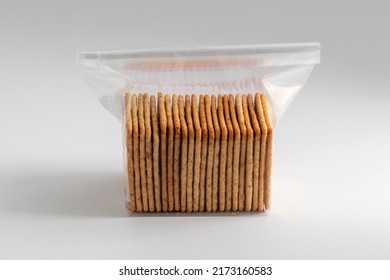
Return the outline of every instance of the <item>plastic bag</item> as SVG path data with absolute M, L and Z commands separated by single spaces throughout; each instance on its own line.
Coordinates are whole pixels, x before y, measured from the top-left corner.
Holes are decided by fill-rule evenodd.
M 320 60 L 320 45 L 315 43 L 221 47 L 202 47 L 77 53 L 78 61 L 91 88 L 104 107 L 123 123 L 123 131 L 126 184 L 126 206 L 132 212 L 218 212 L 255 211 L 261 212 L 270 208 L 273 130 L 278 120 L 305 83 L 312 69 Z

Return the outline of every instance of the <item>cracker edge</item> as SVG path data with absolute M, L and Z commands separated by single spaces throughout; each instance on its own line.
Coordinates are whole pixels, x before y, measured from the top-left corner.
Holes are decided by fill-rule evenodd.
M 168 202 L 167 179 L 167 121 L 165 109 L 165 99 L 163 93 L 158 93 L 158 112 L 160 127 L 160 151 L 161 159 L 160 164 L 161 178 L 162 208 L 164 212 L 168 211 Z
M 153 212 L 155 211 L 154 194 L 153 174 L 152 151 L 152 139 L 151 120 L 150 109 L 149 94 L 145 92 L 144 97 L 144 108 L 145 130 L 145 149 L 146 167 L 147 181 L 148 201 L 149 207 L 149 211 Z
M 240 160 L 241 138 L 241 134 L 240 127 L 239 127 L 237 119 L 235 102 L 234 97 L 231 93 L 229 96 L 229 105 L 233 128 L 235 133 L 234 142 L 233 168 L 233 177 L 232 182 L 233 180 L 232 206 L 232 210 L 237 212 L 238 208 L 238 204 L 239 184 L 239 172 L 240 166 L 239 164 Z
M 240 160 L 239 167 L 240 165 L 239 176 L 239 201 L 238 210 L 240 211 L 244 210 L 245 206 L 245 182 L 246 162 L 246 158 L 247 136 L 247 132 L 243 110 L 242 99 L 242 95 L 237 93 L 236 98 L 236 102 L 237 116 L 238 122 L 241 132 L 241 141 L 240 156 Z
M 126 124 L 125 122 L 126 136 L 126 143 L 127 165 L 128 177 L 129 199 L 129 204 L 128 208 L 130 212 L 135 212 L 136 210 L 135 194 L 134 175 L 133 155 L 132 134 L 132 128 L 131 105 L 131 94 L 126 92 L 125 99 L 125 116 Z

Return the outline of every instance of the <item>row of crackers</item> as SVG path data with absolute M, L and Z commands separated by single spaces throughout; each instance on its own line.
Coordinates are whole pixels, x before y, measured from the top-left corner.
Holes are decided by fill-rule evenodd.
M 129 211 L 134 212 L 176 211 L 189 212 L 205 211 L 209 212 L 222 211 L 262 211 L 270 207 L 273 127 L 270 119 L 266 96 L 262 94 L 248 95 L 243 94 L 229 95 L 165 95 L 159 92 L 158 96 L 146 94 L 127 94 L 125 100 L 126 140 L 129 204 Z

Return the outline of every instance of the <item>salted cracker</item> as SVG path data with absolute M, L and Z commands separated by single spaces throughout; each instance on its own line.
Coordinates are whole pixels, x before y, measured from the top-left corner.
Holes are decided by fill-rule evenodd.
M 226 197 L 226 167 L 227 163 L 228 139 L 228 132 L 225 120 L 223 99 L 222 95 L 218 95 L 218 113 L 219 123 L 221 131 L 221 135 L 220 158 L 219 181 L 219 211 L 225 211 L 226 207 L 226 201 L 225 203 Z
M 145 153 L 146 165 L 147 187 L 148 197 L 149 211 L 154 213 L 155 209 L 154 186 L 153 181 L 153 174 L 152 151 L 152 137 L 151 120 L 150 109 L 149 94 L 145 92 L 144 97 L 144 109 L 145 131 Z
M 131 101 L 132 116 L 133 132 L 133 153 L 134 175 L 135 194 L 136 202 L 136 206 L 137 212 L 142 212 L 143 208 L 141 196 L 141 190 L 140 171 L 139 162 L 140 164 L 139 157 L 139 137 L 138 124 L 137 95 L 133 93 Z
M 234 131 L 233 126 L 231 120 L 230 112 L 229 95 L 223 96 L 224 111 L 225 121 L 228 133 L 227 148 L 227 155 L 226 178 L 226 202 L 225 211 L 231 211 L 232 207 L 232 200 L 233 182 L 232 177 L 233 179 L 233 167 L 234 145 Z
M 190 96 L 186 95 L 185 98 L 185 105 L 186 117 L 188 132 L 188 142 L 187 165 L 187 191 L 186 189 L 187 197 L 187 205 L 186 209 L 188 213 L 193 211 L 193 176 L 194 166 L 195 134 L 194 127 L 192 117 L 192 112 L 191 101 Z
M 202 132 L 201 149 L 201 156 L 200 179 L 200 183 L 199 187 L 200 191 L 199 196 L 199 211 L 205 211 L 205 205 L 206 183 L 206 171 L 208 160 L 207 154 L 208 152 L 208 127 L 205 108 L 205 96 L 201 94 L 199 104 L 199 115 L 201 128 Z
M 264 209 L 264 197 L 265 171 L 265 167 L 266 149 L 267 145 L 266 144 L 268 131 L 266 121 L 264 115 L 260 92 L 255 94 L 255 104 L 256 114 L 260 125 L 261 131 L 261 146 L 260 161 L 259 182 L 258 184 L 259 188 L 258 201 L 258 211 L 263 211 Z
M 217 110 L 217 105 L 216 96 L 212 94 L 211 99 L 211 111 L 214 131 L 215 135 L 214 150 L 213 160 L 212 189 L 212 211 L 214 212 L 218 210 L 218 201 L 219 179 L 219 172 L 220 144 L 221 132 L 219 124 L 219 120 Z
M 245 179 L 246 163 L 247 135 L 247 131 L 244 114 L 243 109 L 242 95 L 237 93 L 236 98 L 236 108 L 238 124 L 240 128 L 241 136 L 240 160 L 239 165 L 239 185 L 238 210 L 241 211 L 245 209 L 245 204 L 244 206 L 245 198 Z
M 261 131 L 260 127 L 253 102 L 252 95 L 249 94 L 247 98 L 248 107 L 251 124 L 254 132 L 253 147 L 253 181 L 252 210 L 255 211 L 258 209 L 259 195 L 259 179 L 260 165 L 261 143 Z
M 199 113 L 197 102 L 196 94 L 193 94 L 191 100 L 192 112 L 193 120 L 195 135 L 195 151 L 194 155 L 193 190 L 193 211 L 195 212 L 199 211 L 200 188 L 200 175 L 201 157 L 202 129 L 200 124 Z
M 206 179 L 206 211 L 208 212 L 212 211 L 212 198 L 213 176 L 213 170 L 214 154 L 215 136 L 213 123 L 211 109 L 211 103 L 209 95 L 205 95 L 205 112 L 207 124 L 208 136 L 208 151 L 207 156 Z
M 270 111 L 270 107 L 267 100 L 266 96 L 263 93 L 261 96 L 262 105 L 267 126 L 267 141 L 266 154 L 265 175 L 264 198 L 265 209 L 269 209 L 271 205 L 271 200 L 270 202 L 271 194 L 271 178 L 272 168 L 273 146 L 273 125 L 271 120 Z
M 141 188 L 142 195 L 143 211 L 145 212 L 149 212 L 148 199 L 147 183 L 146 172 L 145 147 L 145 125 L 144 114 L 143 95 L 139 93 L 138 98 L 138 113 L 139 135 L 139 146 L 140 146 L 139 150 L 140 166 Z
M 173 212 L 174 208 L 174 190 L 173 171 L 174 149 L 174 128 L 172 111 L 170 103 L 170 96 L 165 94 L 165 107 L 167 119 L 167 135 L 168 133 L 167 142 L 167 178 L 168 200 L 168 210 Z
M 162 207 L 164 212 L 168 211 L 168 201 L 167 178 L 167 163 L 168 165 L 167 158 L 167 120 L 165 106 L 165 99 L 163 94 L 159 92 L 158 97 L 158 111 L 160 127 L 160 142 L 161 164 L 161 187 Z
M 253 184 L 253 141 L 254 133 L 251 124 L 248 108 L 247 100 L 247 96 L 243 94 L 242 100 L 243 110 L 245 121 L 247 132 L 247 137 L 246 160 L 245 183 L 245 211 L 250 211 L 252 207 Z
M 174 207 L 175 211 L 180 211 L 180 158 L 181 136 L 181 128 L 178 103 L 178 98 L 175 93 L 172 98 L 172 105 L 173 119 L 175 135 L 174 138 L 174 145 L 173 168 L 173 175 L 174 197 Z
M 126 142 L 127 164 L 128 176 L 129 198 L 129 210 L 134 213 L 136 210 L 135 193 L 134 176 L 133 153 L 132 135 L 132 131 L 133 123 L 132 125 L 131 106 L 131 97 L 130 93 L 126 93 L 125 98 L 125 117 L 126 123 L 125 127 L 126 131 Z
M 233 159 L 232 192 L 232 210 L 237 212 L 238 208 L 239 183 L 240 160 L 241 138 L 241 133 L 239 125 L 237 119 L 236 109 L 234 97 L 231 93 L 229 96 L 229 100 L 230 114 L 233 128 L 234 132 L 234 148 Z
M 181 138 L 181 154 L 180 158 L 181 162 L 180 173 L 180 194 L 181 198 L 180 203 L 181 206 L 180 209 L 182 212 L 186 211 L 187 191 L 187 164 L 188 158 L 187 160 L 188 146 L 188 132 L 187 125 L 185 117 L 186 111 L 185 113 L 184 100 L 183 96 L 179 96 L 178 101 L 178 107 L 180 120 L 181 132 L 182 133 Z
M 159 212 L 162 210 L 161 198 L 160 169 L 160 139 L 159 124 L 157 112 L 157 105 L 156 98 L 153 94 L 150 99 L 150 106 L 152 126 L 153 150 L 153 161 L 152 159 L 153 167 L 153 180 L 154 184 L 155 204 L 156 211 Z

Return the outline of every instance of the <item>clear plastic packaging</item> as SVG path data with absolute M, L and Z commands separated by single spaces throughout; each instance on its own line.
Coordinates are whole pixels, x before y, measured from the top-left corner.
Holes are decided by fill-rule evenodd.
M 221 47 L 204 47 L 79 53 L 77 57 L 87 81 L 103 106 L 123 123 L 123 133 L 126 182 L 126 205 L 130 212 L 211 212 L 264 211 L 270 208 L 273 138 L 273 131 L 278 120 L 305 83 L 312 69 L 320 60 L 320 45 L 316 43 Z

